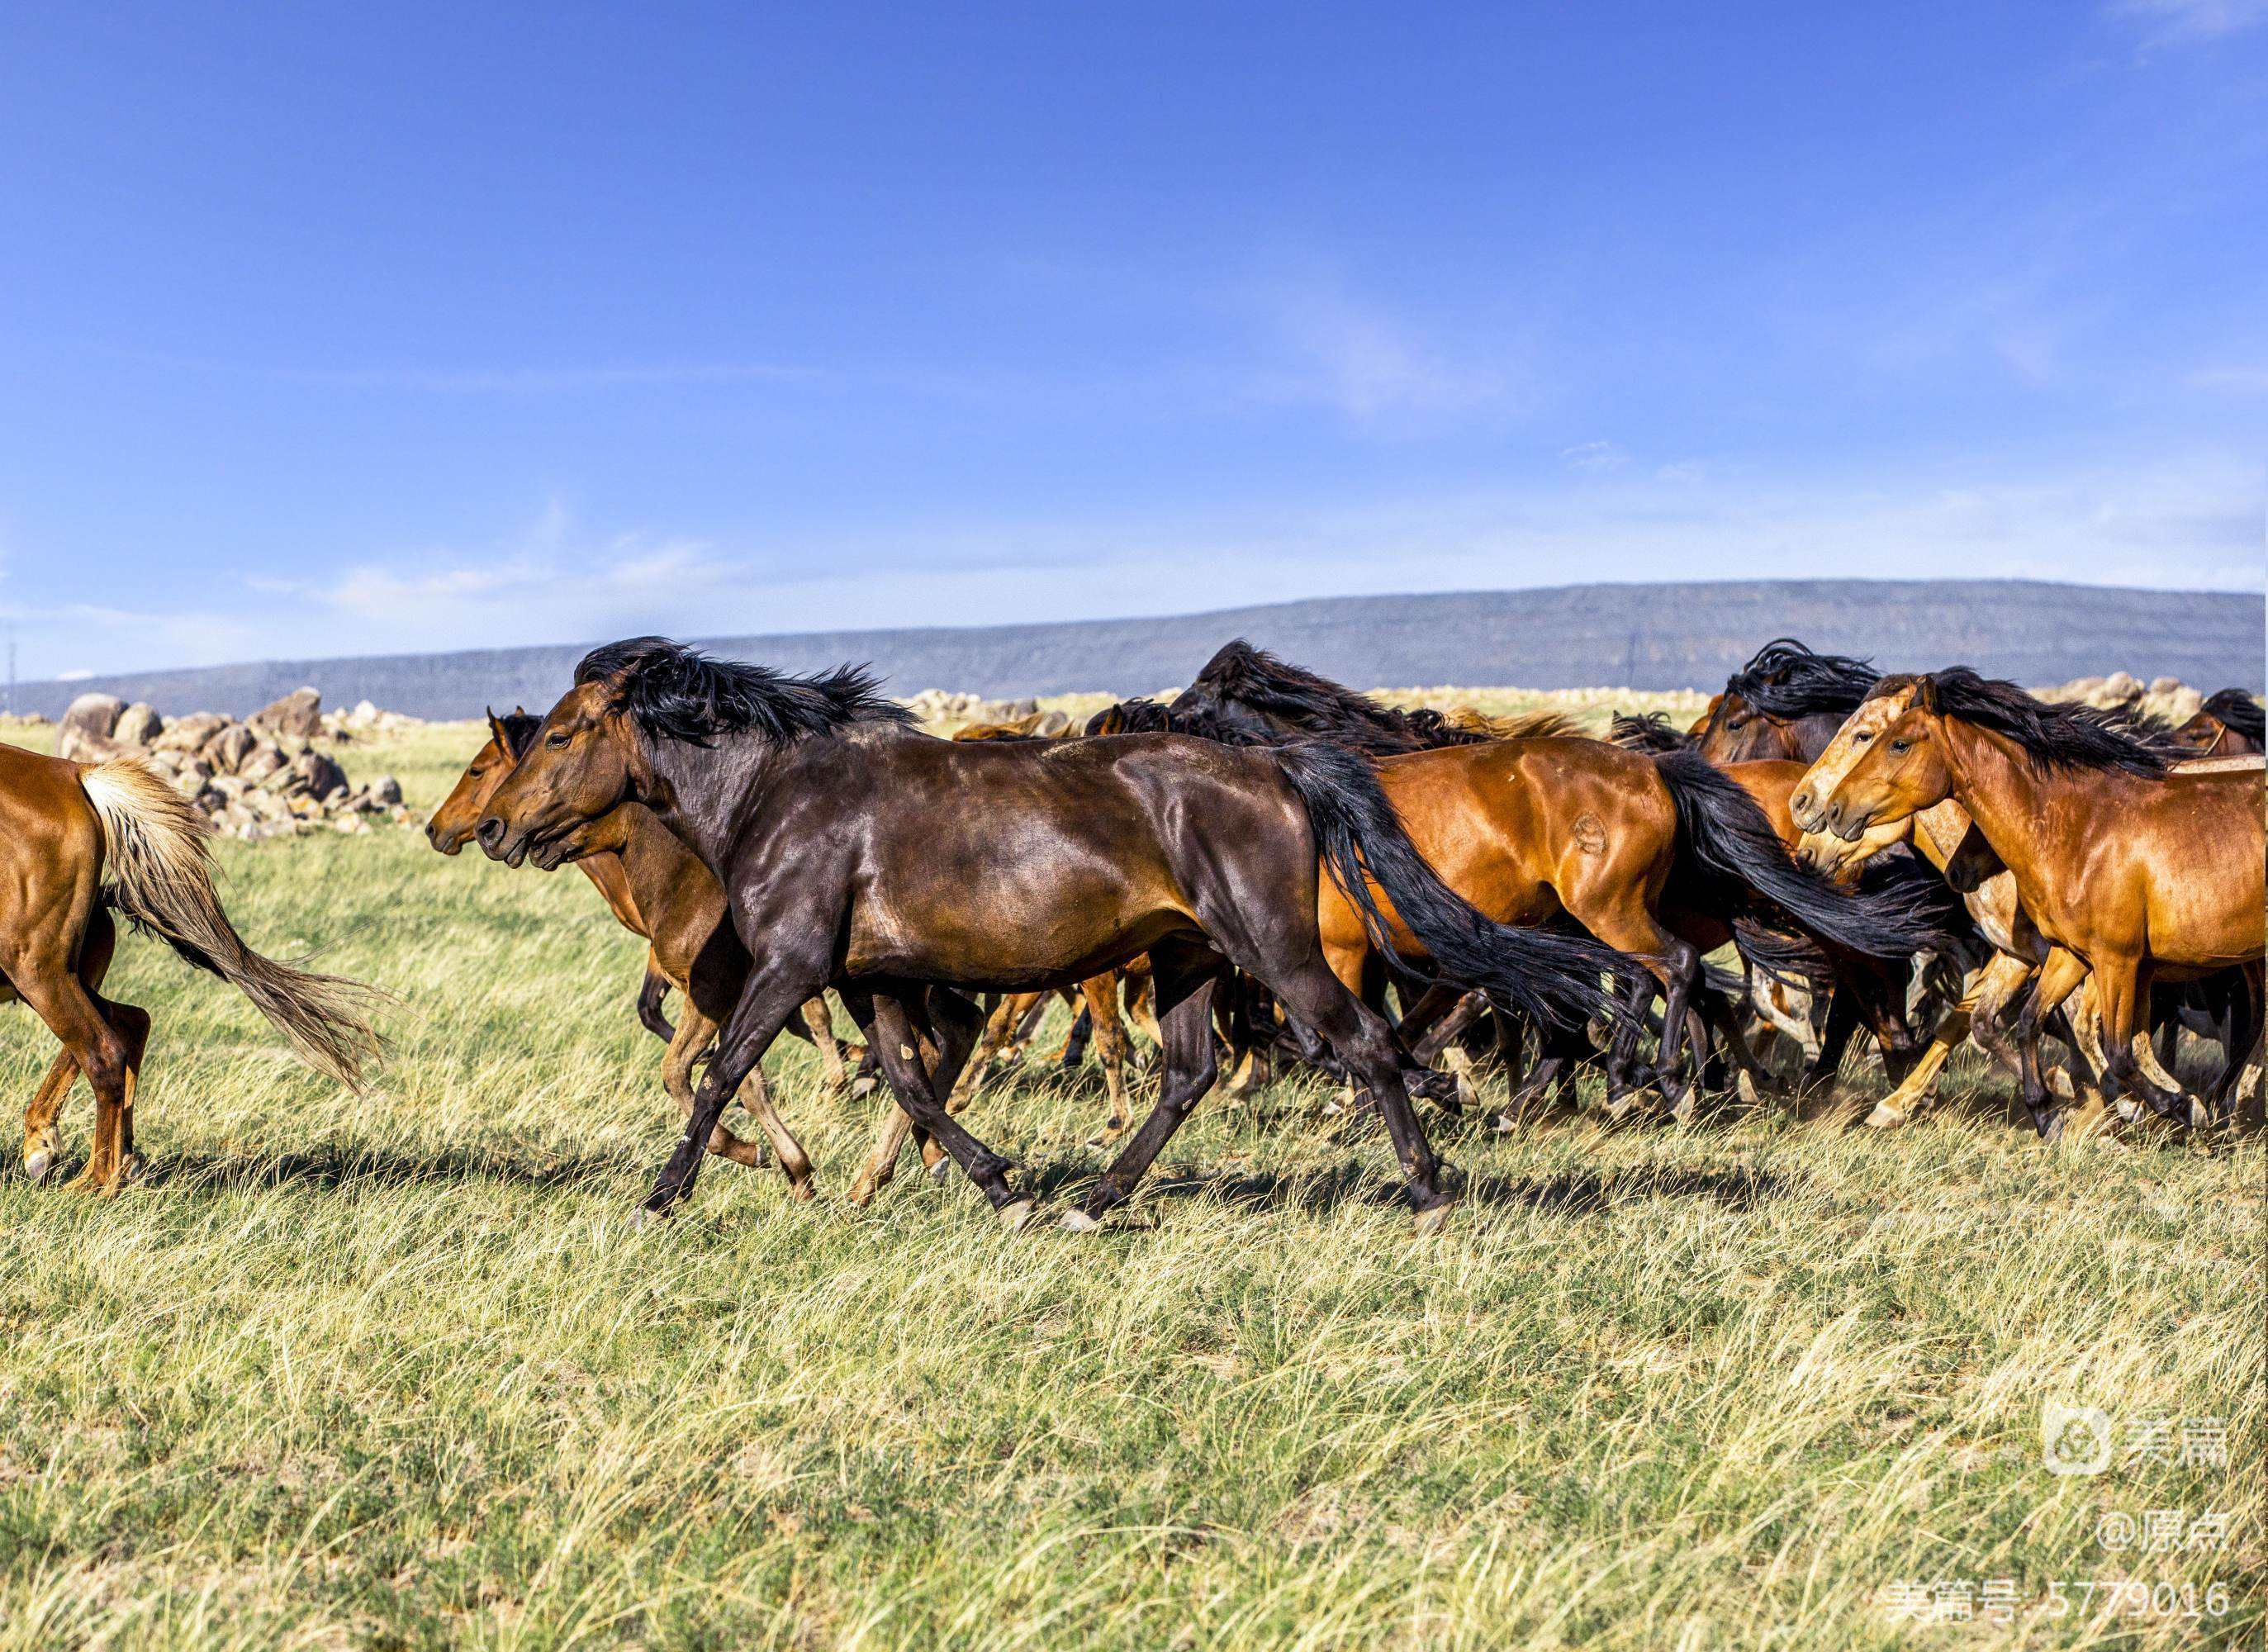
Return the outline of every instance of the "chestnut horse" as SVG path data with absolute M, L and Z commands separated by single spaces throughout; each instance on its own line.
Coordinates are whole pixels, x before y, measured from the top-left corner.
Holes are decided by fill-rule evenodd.
M 213 887 L 209 843 L 213 828 L 202 812 L 137 758 L 122 756 L 85 765 L 0 745 L 0 1004 L 19 999 L 31 1006 L 63 1045 L 24 1114 L 25 1170 L 43 1181 L 61 1159 L 57 1114 L 77 1074 L 85 1073 L 97 1102 L 91 1157 L 74 1185 L 114 1194 L 138 1163 L 133 1147 L 133 1105 L 151 1020 L 144 1009 L 103 997 L 100 991 L 114 948 L 114 911 L 166 942 L 180 957 L 239 988 L 313 1070 L 357 1092 L 380 1043 L 364 1016 L 378 995 L 360 984 L 278 963 L 249 949 L 232 925 Z
M 1263 754 L 1166 734 L 1064 741 L 955 743 L 926 736 L 858 669 L 795 678 L 650 638 L 609 645 L 589 654 L 482 820 L 476 836 L 493 858 L 555 866 L 578 853 L 573 834 L 627 800 L 645 804 L 718 875 L 753 965 L 701 1084 L 694 1114 L 644 1207 L 663 1214 L 691 1191 L 716 1117 L 798 1004 L 832 984 L 852 1008 L 908 1116 L 948 1151 L 1011 1228 L 1028 1221 L 1033 1205 L 1008 1183 L 1009 1164 L 965 1130 L 944 1105 L 973 1029 L 973 1007 L 932 986 L 1007 991 L 1070 986 L 1147 952 L 1167 1056 L 1160 1099 L 1068 1223 L 1087 1227 L 1123 1199 L 1215 1077 L 1210 1005 L 1225 964 L 1252 974 L 1358 1074 L 1382 1114 L 1423 1227 L 1439 1226 L 1453 1201 L 1404 1089 L 1403 1056 L 1386 1025 L 1324 967 L 1314 916 L 1322 867 L 1373 908 L 1366 872 L 1444 966 L 1550 1020 L 1578 1020 L 1602 1004 L 1601 975 L 1629 965 L 1597 944 L 1493 926 L 1448 890 L 1412 846 L 1364 758 L 1320 742 Z
M 2258 1034 L 2260 963 L 2268 948 L 2268 833 L 2264 833 L 2261 773 L 2247 769 L 2171 772 L 2165 755 L 2085 710 L 2042 703 L 2015 686 L 1959 667 L 1923 675 L 1882 679 L 1875 695 L 1911 697 L 1826 795 L 1807 795 L 1805 824 L 1853 842 L 1874 829 L 1949 800 L 1960 803 L 1992 857 L 2014 874 L 2022 909 L 2051 946 L 2017 1024 L 2026 1104 L 2043 1135 L 2057 1134 L 2036 1055 L 2037 1026 L 2093 972 L 2102 1026 L 2102 1051 L 2111 1080 L 2172 1119 L 2192 1122 L 2188 1099 L 2149 1077 L 2135 1057 L 2132 1038 L 2146 1020 L 2150 985 L 2243 969 L 2253 989 L 2239 996 L 2232 1046 L 2239 1063 Z
M 641 992 L 641 1020 L 668 1044 L 663 1068 L 664 1088 L 688 1117 L 693 1105 L 692 1070 L 707 1051 L 746 975 L 748 959 L 724 917 L 724 896 L 713 876 L 647 810 L 629 804 L 592 827 L 578 862 L 622 926 L 650 941 L 646 981 L 679 991 L 683 1007 L 674 1029 L 659 1017 L 659 992 Z M 531 743 L 540 719 L 518 709 L 506 718 L 489 712 L 490 736 L 428 822 L 428 839 L 440 853 L 454 857 L 470 839 L 489 801 Z M 741 1099 L 775 1147 L 795 1197 L 811 1198 L 812 1165 L 806 1153 L 772 1107 L 760 1067 L 749 1074 Z M 840 1088 L 848 1077 L 825 1002 L 815 998 L 802 1007 L 803 1021 L 823 1058 L 828 1088 Z M 719 1125 L 711 1134 L 710 1151 L 748 1167 L 762 1164 L 762 1150 Z

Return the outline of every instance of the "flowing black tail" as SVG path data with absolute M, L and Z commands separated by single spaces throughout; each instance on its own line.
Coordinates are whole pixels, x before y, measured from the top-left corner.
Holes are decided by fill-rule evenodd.
M 1813 934 L 1869 956 L 1896 960 L 1949 945 L 1954 938 L 1939 920 L 1941 905 L 1909 881 L 1848 891 L 1795 862 L 1757 804 L 1732 778 L 1692 750 L 1660 754 L 1655 763 L 1674 800 L 1679 823 L 1680 880 L 1725 914 L 1753 917 L 1770 925 L 1777 915 L 1758 906 L 1768 902 Z
M 1374 879 L 1446 980 L 1485 992 L 1498 1006 L 1524 1011 L 1548 1024 L 1579 1028 L 1595 1012 L 1624 1020 L 1628 1014 L 1614 995 L 1602 991 L 1602 976 L 1612 977 L 1618 986 L 1636 980 L 1641 969 L 1634 960 L 1591 939 L 1494 924 L 1449 888 L 1414 846 L 1366 758 L 1347 749 L 1318 741 L 1281 748 L 1273 755 L 1308 810 L 1322 863 L 1361 916 L 1373 944 L 1390 964 L 1402 967 L 1371 884 Z

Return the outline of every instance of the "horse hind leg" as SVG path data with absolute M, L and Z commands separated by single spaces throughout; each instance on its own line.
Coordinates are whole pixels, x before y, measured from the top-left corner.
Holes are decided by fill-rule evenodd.
M 44 1182 L 56 1169 L 61 1158 L 62 1137 L 56 1120 L 62 1105 L 78 1075 L 77 1063 L 68 1049 L 59 1049 L 24 1114 L 23 1159 L 26 1176 L 34 1183 Z
M 1128 1126 L 1125 1068 L 1129 1048 L 1126 1030 L 1119 1012 L 1117 977 L 1107 973 L 1081 983 L 1084 1012 L 1091 1025 L 1092 1040 L 1104 1070 L 1109 1111 L 1101 1140 L 1116 1140 Z
M 684 1117 L 691 1118 L 695 1104 L 695 1088 L 690 1074 L 716 1033 L 718 1024 L 696 1007 L 689 993 L 684 995 L 680 1018 L 663 1060 L 663 1085 Z M 709 1152 L 753 1169 L 764 1162 L 759 1147 L 737 1137 L 720 1123 L 713 1129 L 708 1143 Z M 770 1110 L 760 1068 L 752 1072 L 742 1093 L 745 1099 L 752 1085 L 756 1100 Z
M 86 1076 L 96 1100 L 96 1124 L 89 1161 L 72 1187 L 107 1193 L 116 1192 L 125 1171 L 123 1113 L 131 1098 L 131 1080 L 141 1052 L 129 1044 L 76 975 L 65 970 L 44 972 L 11 968 L 9 974 L 18 992 L 57 1037 L 76 1070 Z M 70 1081 L 59 1063 L 52 1065 L 41 1094 L 55 1088 L 49 1104 L 59 1103 Z M 146 1036 L 147 1019 L 137 1011 L 140 1035 Z
M 847 1088 L 850 1076 L 843 1049 L 835 1035 L 832 1014 L 823 993 L 806 1001 L 799 1012 L 821 1059 L 822 1070 L 821 1081 L 823 1090 L 830 1095 Z

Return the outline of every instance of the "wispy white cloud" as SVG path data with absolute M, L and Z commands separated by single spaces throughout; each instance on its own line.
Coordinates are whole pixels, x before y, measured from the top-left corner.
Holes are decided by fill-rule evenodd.
M 1437 417 L 1506 404 L 1514 391 L 1514 377 L 1502 363 L 1444 347 L 1419 327 L 1381 304 L 1356 299 L 1331 283 L 1307 282 L 1269 289 L 1258 305 L 1272 360 L 1250 376 L 1250 391 L 1259 401 L 1325 405 L 1357 424 Z
M 1550 586 L 1589 579 L 1668 580 L 1818 573 L 1886 578 L 2020 577 L 2195 589 L 2262 590 L 2268 478 L 2257 460 L 2207 455 L 2058 474 L 1877 475 L 1841 483 L 1776 477 L 1758 466 L 1638 465 L 1485 490 L 1314 504 L 1258 502 L 1239 512 L 1101 520 L 937 519 L 772 546 L 725 546 L 686 535 L 593 530 L 555 505 L 509 542 L 362 563 L 319 581 L 268 585 L 224 615 L 156 616 L 85 605 L 22 616 L 72 634 L 85 651 L 27 671 L 28 677 L 63 669 L 564 643 L 652 631 L 711 636 L 1119 616 L 1277 601 L 1288 596 Z
M 2227 365 L 2198 369 L 2188 374 L 2184 381 L 2191 388 L 2242 395 L 2268 395 L 2268 366 Z
M 1630 462 L 1631 456 L 1625 449 L 1610 440 L 1596 439 L 1564 448 L 1559 455 L 1569 469 L 1587 475 L 1602 475 L 1621 469 Z
M 2117 0 L 2109 8 L 2112 15 L 2143 29 L 2146 44 L 2162 44 L 2213 41 L 2235 34 L 2268 20 L 2268 0 Z

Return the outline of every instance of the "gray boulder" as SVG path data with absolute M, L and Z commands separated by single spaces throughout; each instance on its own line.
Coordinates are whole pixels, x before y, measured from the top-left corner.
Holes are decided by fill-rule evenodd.
M 281 749 L 271 741 L 260 741 L 255 742 L 239 764 L 237 773 L 249 782 L 263 781 L 286 769 L 290 761 Z
M 348 790 L 348 782 L 342 769 L 336 762 L 320 752 L 309 750 L 300 754 L 291 764 L 291 778 L 286 787 L 291 793 L 307 797 L 320 803 Z
M 268 704 L 248 719 L 254 726 L 279 737 L 309 740 L 323 734 L 319 691 L 311 687 L 303 687 Z
M 58 726 L 56 756 L 72 761 L 97 761 L 116 753 L 113 733 L 128 707 L 118 697 L 101 693 L 86 693 L 73 700 Z
M 137 702 L 125 708 L 112 731 L 112 738 L 124 745 L 146 747 L 164 730 L 164 720 L 158 712 L 147 703 Z
M 261 742 L 256 732 L 244 724 L 229 724 L 215 734 L 203 749 L 203 756 L 218 770 L 233 774 L 241 772 L 245 761 Z
M 230 719 L 217 713 L 202 712 L 173 719 L 151 742 L 156 749 L 193 752 L 200 750 L 217 734 L 230 725 Z

